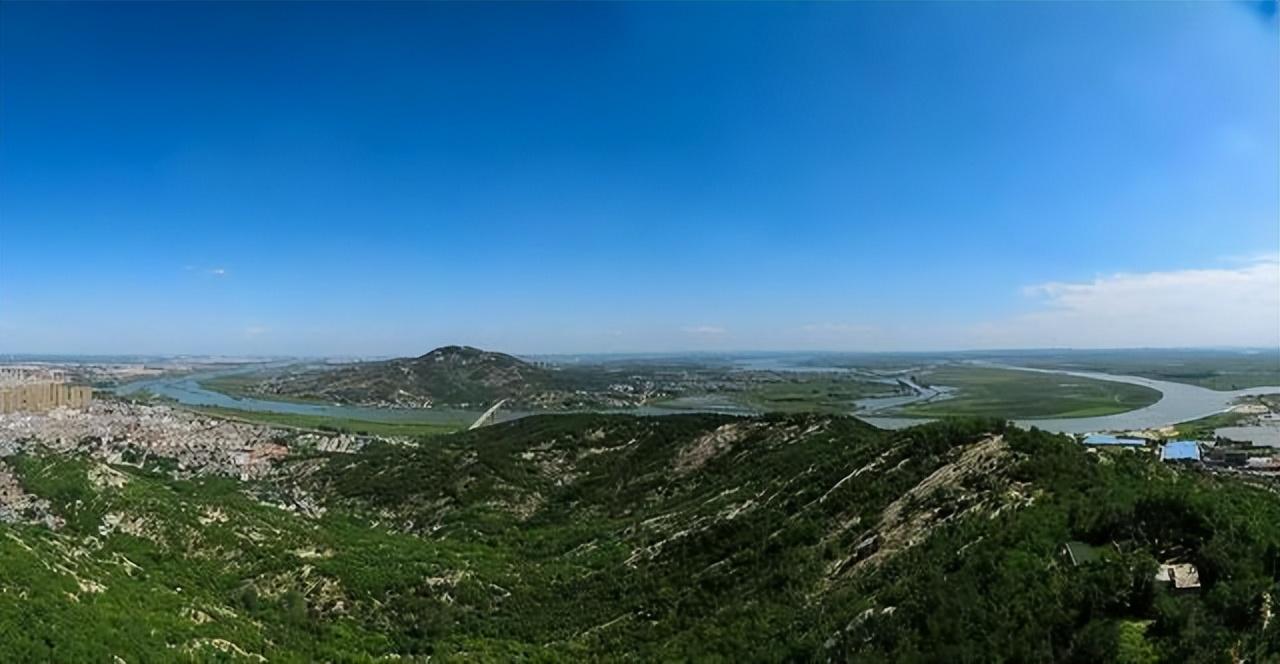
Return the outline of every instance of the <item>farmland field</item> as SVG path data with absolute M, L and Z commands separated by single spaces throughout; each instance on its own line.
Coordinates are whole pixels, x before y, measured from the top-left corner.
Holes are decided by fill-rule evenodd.
M 898 393 L 899 389 L 895 385 L 836 377 L 819 376 L 804 374 L 793 379 L 757 385 L 737 397 L 744 405 L 762 412 L 814 412 L 845 413 L 854 411 L 854 400 L 875 396 L 884 396 Z
M 987 359 L 994 359 L 1003 363 L 1036 368 L 1088 371 L 1139 376 L 1159 380 L 1189 384 L 1216 390 L 1228 391 L 1255 387 L 1280 385 L 1280 348 L 1244 350 L 1172 349 L 1079 350 L 1010 352 L 982 354 Z
M 1050 418 L 1103 416 L 1145 407 L 1159 400 L 1161 392 L 1144 386 L 1055 374 L 961 365 L 946 365 L 918 375 L 918 380 L 931 385 L 942 385 L 957 388 L 953 397 L 909 406 L 902 409 L 902 414 L 913 416 L 939 417 L 952 416 L 993 416 L 1013 418 Z

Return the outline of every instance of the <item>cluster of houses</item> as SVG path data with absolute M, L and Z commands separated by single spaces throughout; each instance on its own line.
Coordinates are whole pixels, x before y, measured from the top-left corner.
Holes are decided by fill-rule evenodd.
M 1202 461 L 1202 447 L 1200 441 L 1188 440 L 1172 440 L 1161 442 L 1138 437 L 1131 437 L 1097 433 L 1085 435 L 1081 441 L 1085 445 L 1091 447 L 1107 447 L 1145 449 L 1149 449 L 1152 444 L 1158 445 L 1159 454 L 1162 461 L 1183 461 L 1198 462 Z
M 1185 440 L 1156 440 L 1134 436 L 1094 433 L 1083 436 L 1081 443 L 1092 448 L 1109 448 L 1142 450 L 1157 452 L 1162 461 L 1173 463 L 1202 464 L 1210 466 L 1265 472 L 1280 472 L 1280 450 L 1242 445 L 1224 445 L 1209 441 Z

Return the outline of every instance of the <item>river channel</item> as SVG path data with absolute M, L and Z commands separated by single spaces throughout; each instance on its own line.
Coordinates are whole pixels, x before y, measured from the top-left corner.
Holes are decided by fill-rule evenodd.
M 985 363 L 991 367 L 1057 374 L 1141 385 L 1160 391 L 1162 398 L 1150 406 L 1119 414 L 1083 418 L 1015 420 L 1017 424 L 1061 433 L 1078 433 L 1155 428 L 1203 417 L 1227 410 L 1238 397 L 1280 393 L 1280 385 L 1232 391 L 1217 391 L 1197 386 L 1132 376 L 1076 371 L 1038 369 Z M 199 382 L 215 377 L 260 370 L 262 364 L 177 376 L 160 377 L 133 382 L 116 388 L 117 394 L 126 395 L 145 390 L 187 405 L 220 407 L 253 411 L 315 415 L 381 422 L 431 422 L 449 424 L 466 424 L 479 417 L 479 412 L 446 408 L 406 409 L 303 403 L 234 397 L 204 388 Z M 946 398 L 947 387 L 919 388 L 914 395 L 859 400 L 853 413 L 872 424 L 887 428 L 900 428 L 928 421 L 924 419 L 881 416 L 876 414 L 926 399 Z M 749 412 L 726 404 L 709 402 L 704 407 L 680 408 L 647 407 L 618 411 L 649 415 L 695 412 Z M 526 411 L 499 410 L 496 420 L 505 421 L 532 414 Z
M 381 422 L 422 422 L 446 424 L 469 424 L 480 416 L 480 411 L 440 408 L 421 409 L 364 407 L 338 404 L 304 403 L 232 396 L 205 388 L 199 383 L 213 378 L 252 372 L 278 365 L 263 365 L 259 364 L 176 376 L 165 376 L 131 382 L 117 387 L 115 393 L 123 396 L 141 392 L 149 392 L 189 406 L 208 406 L 259 412 L 268 412 L 319 416 Z M 499 410 L 496 419 L 500 421 L 521 417 L 529 413 Z
M 1227 410 L 1240 397 L 1280 393 L 1280 386 L 1269 386 L 1231 391 L 1219 391 L 1192 385 L 1133 376 L 1081 371 L 1039 369 L 987 363 L 982 366 L 1006 369 L 1056 374 L 1146 386 L 1160 392 L 1162 396 L 1157 402 L 1149 406 L 1122 413 L 1098 417 L 1014 420 L 1021 426 L 1034 426 L 1044 430 L 1063 433 L 1086 433 L 1102 431 L 1117 431 L 1156 428 L 1204 417 Z M 870 415 L 861 417 L 872 424 L 886 428 L 900 428 L 920 423 L 926 420 L 911 418 L 881 417 Z

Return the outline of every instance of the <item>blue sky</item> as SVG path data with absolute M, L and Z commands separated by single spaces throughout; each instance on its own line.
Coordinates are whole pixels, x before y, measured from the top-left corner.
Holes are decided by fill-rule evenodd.
M 1274 3 L 1075 3 L 727 4 L 14 4 L 0 6 L 0 352 L 412 355 L 444 343 L 467 343 L 520 353 L 708 349 L 919 349 L 1060 346 L 1262 345 L 1280 343 L 1280 53 Z

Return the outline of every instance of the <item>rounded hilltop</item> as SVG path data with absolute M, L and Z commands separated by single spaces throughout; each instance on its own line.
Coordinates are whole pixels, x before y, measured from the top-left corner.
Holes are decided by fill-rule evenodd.
M 524 362 L 511 355 L 494 351 L 488 351 L 471 346 L 463 345 L 446 345 L 434 349 L 413 359 L 440 361 L 500 358 L 517 363 Z

